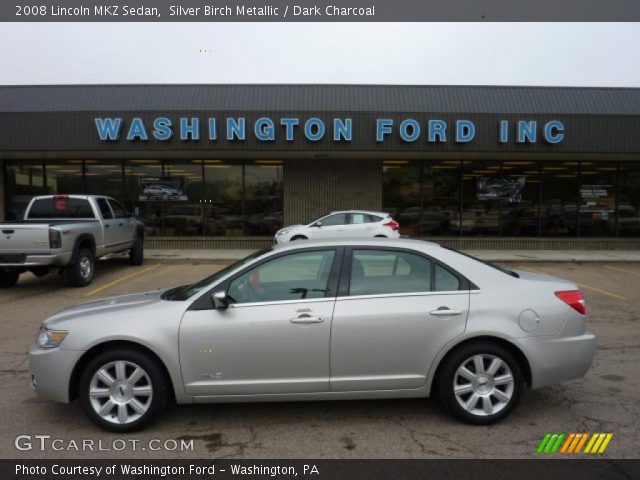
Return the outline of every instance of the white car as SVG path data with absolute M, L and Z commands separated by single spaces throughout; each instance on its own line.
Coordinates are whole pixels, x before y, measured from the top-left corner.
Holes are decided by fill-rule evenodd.
M 338 238 L 366 238 L 377 237 L 400 238 L 399 230 L 400 226 L 388 213 L 357 210 L 348 211 L 336 211 L 306 224 L 299 224 L 285 227 L 277 231 L 275 235 L 275 243 L 280 244 L 296 240 Z
M 163 185 L 150 185 L 145 187 L 143 191 L 144 196 L 150 199 L 168 199 L 174 197 L 179 197 L 183 195 L 183 193 L 181 190 Z

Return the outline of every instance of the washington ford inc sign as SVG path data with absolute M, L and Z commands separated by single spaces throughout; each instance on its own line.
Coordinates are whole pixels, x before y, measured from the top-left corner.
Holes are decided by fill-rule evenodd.
M 221 138 L 231 142 L 244 141 L 250 135 L 262 142 L 271 142 L 280 137 L 292 143 L 299 135 L 311 142 L 317 142 L 329 137 L 335 142 L 351 142 L 353 138 L 353 118 L 334 118 L 328 122 L 316 117 L 304 119 L 296 117 L 279 118 L 261 117 L 251 124 L 243 117 L 210 118 L 203 119 L 196 117 L 180 117 L 176 123 L 167 117 L 160 117 L 145 122 L 141 117 L 134 117 L 127 121 L 121 117 L 109 118 L 95 118 L 95 124 L 100 140 L 107 142 L 124 140 L 132 142 L 154 139 L 162 142 L 171 140 L 174 136 L 183 141 L 195 141 L 206 140 L 214 142 Z M 398 121 L 388 118 L 377 118 L 374 125 L 376 142 L 382 143 L 390 136 L 396 134 L 405 142 L 410 143 L 421 141 L 432 143 L 443 143 L 452 141 L 458 143 L 470 143 L 475 139 L 476 127 L 472 120 L 460 119 L 449 123 L 440 119 L 431 119 L 421 122 L 411 118 Z M 496 126 L 497 142 L 535 143 L 540 139 L 550 144 L 557 144 L 564 140 L 564 124 L 558 120 L 551 120 L 540 124 L 535 120 L 521 120 L 517 121 L 499 120 Z

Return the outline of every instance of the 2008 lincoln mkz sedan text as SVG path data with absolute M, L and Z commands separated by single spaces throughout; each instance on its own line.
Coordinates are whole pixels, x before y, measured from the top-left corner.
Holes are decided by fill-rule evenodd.
M 181 403 L 396 398 L 437 396 L 449 411 L 468 423 L 487 424 L 507 416 L 518 403 L 525 384 L 535 388 L 584 376 L 592 363 L 596 337 L 586 330 L 584 297 L 574 284 L 558 278 L 505 270 L 429 242 L 399 239 L 299 241 L 255 253 L 197 283 L 167 290 L 128 295 L 95 301 L 64 310 L 43 322 L 37 342 L 29 349 L 33 387 L 45 397 L 66 403 L 78 397 L 87 415 L 102 428 L 120 432 L 143 428 L 172 400 Z

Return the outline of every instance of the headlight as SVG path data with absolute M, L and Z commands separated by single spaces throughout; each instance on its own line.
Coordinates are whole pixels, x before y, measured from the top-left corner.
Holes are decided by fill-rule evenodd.
M 46 349 L 50 349 L 58 347 L 66 337 L 68 335 L 68 331 L 56 330 L 52 330 L 48 328 L 41 324 L 40 330 L 38 335 L 37 344 L 40 348 Z
M 283 235 L 289 233 L 290 230 L 286 229 L 280 231 L 279 232 L 278 230 L 277 235 Z

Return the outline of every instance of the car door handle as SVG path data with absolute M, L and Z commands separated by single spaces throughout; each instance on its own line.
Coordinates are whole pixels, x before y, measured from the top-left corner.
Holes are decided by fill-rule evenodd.
M 291 324 L 292 323 L 299 324 L 312 324 L 325 322 L 323 317 L 300 316 L 295 318 L 290 319 Z
M 436 310 L 431 311 L 429 315 L 440 316 L 449 316 L 460 315 L 463 313 L 462 310 L 454 309 L 450 309 L 446 307 L 441 307 Z

